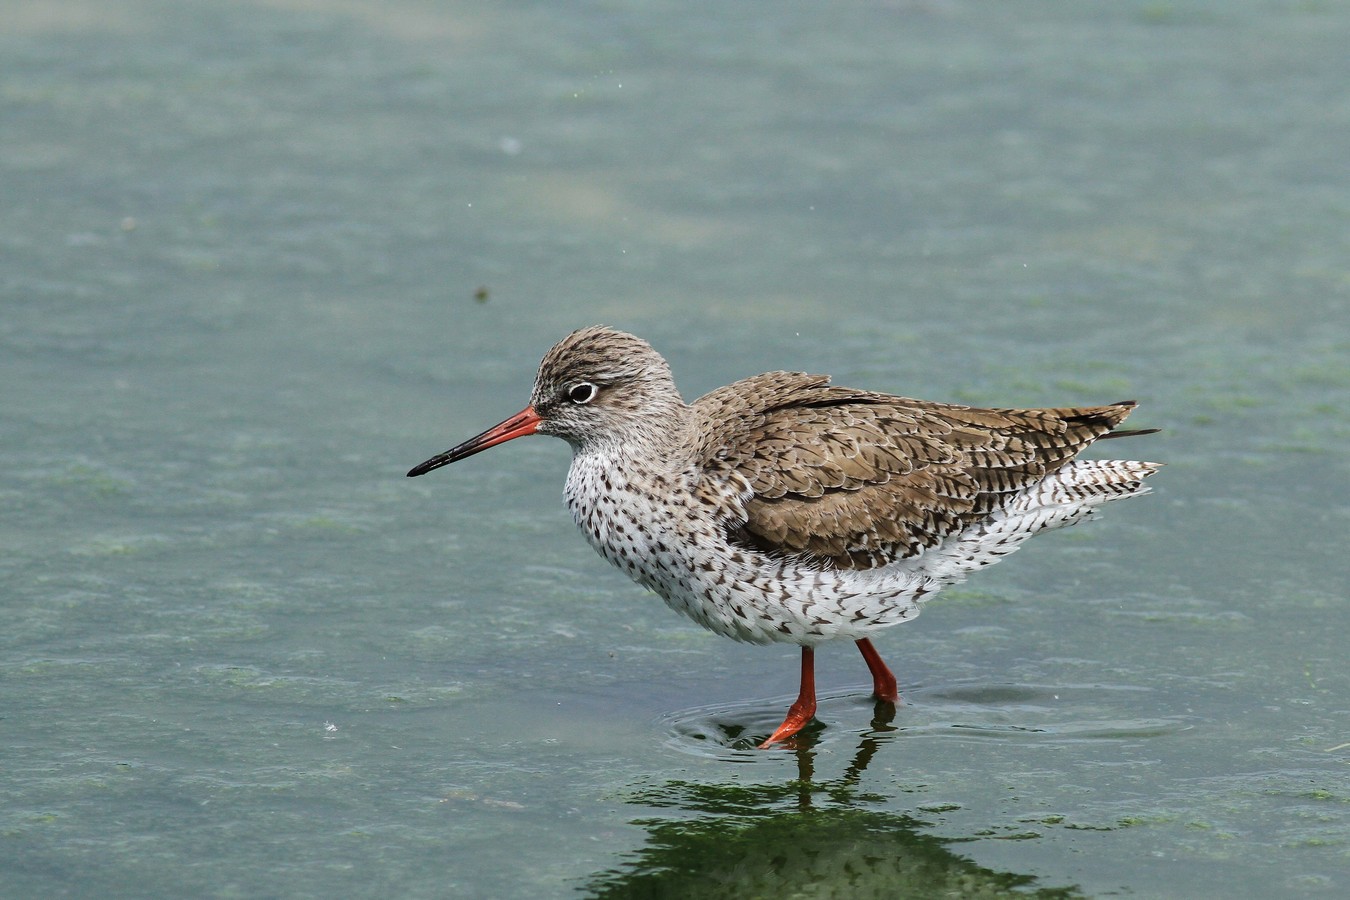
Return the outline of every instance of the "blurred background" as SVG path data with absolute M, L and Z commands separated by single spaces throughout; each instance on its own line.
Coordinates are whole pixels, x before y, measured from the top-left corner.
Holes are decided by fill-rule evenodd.
M 849 889 L 851 895 L 1342 896 L 1350 886 L 1350 669 L 1345 665 L 1350 355 L 1349 7 L 1312 0 L 985 3 L 968 0 L 814 4 L 65 0 L 0 1 L 0 781 L 0 895 L 746 896 Z M 642 334 L 669 359 L 686 398 L 769 368 L 831 373 L 838 383 L 936 400 L 1017 407 L 1140 400 L 1130 426 L 1164 429 L 1109 451 L 1167 463 L 1151 497 L 1112 506 L 1097 522 L 1045 537 L 876 640 L 905 697 L 893 721 L 874 721 L 862 662 L 847 644 L 819 653 L 822 725 L 799 751 L 742 751 L 729 732 L 772 728 L 796 688 L 796 648 L 741 646 L 704 632 L 610 569 L 577 534 L 559 500 L 569 452 L 558 440 L 520 441 L 413 482 L 405 470 L 524 407 L 538 357 L 569 330 L 601 322 Z

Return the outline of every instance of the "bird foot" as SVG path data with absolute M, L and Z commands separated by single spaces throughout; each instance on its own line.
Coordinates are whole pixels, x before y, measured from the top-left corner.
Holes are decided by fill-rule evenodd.
M 795 735 L 808 725 L 815 715 L 816 705 L 812 697 L 810 704 L 794 703 L 782 724 L 762 743 L 758 745 L 758 749 L 766 749 Z

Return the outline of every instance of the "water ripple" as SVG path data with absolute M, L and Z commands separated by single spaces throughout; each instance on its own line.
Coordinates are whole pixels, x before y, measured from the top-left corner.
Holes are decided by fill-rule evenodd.
M 1184 716 L 1131 716 L 1128 712 L 1152 706 L 1144 699 L 1152 692 L 1136 686 L 1113 684 L 1035 685 L 986 682 L 918 686 L 905 692 L 892 717 L 888 708 L 869 697 L 866 686 L 820 693 L 816 721 L 803 732 L 801 741 L 822 746 L 840 742 L 855 743 L 860 738 L 892 740 L 922 738 L 1063 743 L 1152 739 L 1192 728 L 1194 719 Z M 778 725 L 793 697 L 782 697 L 700 706 L 672 712 L 658 722 L 667 733 L 667 745 L 683 752 L 730 761 L 745 762 L 765 758 L 754 748 Z

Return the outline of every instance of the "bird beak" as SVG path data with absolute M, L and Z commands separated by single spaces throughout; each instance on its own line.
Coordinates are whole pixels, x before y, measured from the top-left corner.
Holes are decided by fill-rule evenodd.
M 542 420 L 532 407 L 527 406 L 523 411 L 455 447 L 416 466 L 407 473 L 407 477 L 415 477 L 472 455 L 498 444 L 523 436 L 534 434 Z

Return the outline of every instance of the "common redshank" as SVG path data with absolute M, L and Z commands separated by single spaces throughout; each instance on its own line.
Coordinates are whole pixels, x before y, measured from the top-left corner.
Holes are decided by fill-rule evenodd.
M 801 646 L 801 690 L 782 724 L 759 746 L 767 748 L 799 732 L 815 715 L 814 647 L 837 638 L 855 640 L 867 664 L 878 701 L 897 703 L 897 681 L 870 641 L 871 634 L 914 617 L 934 592 L 1003 557 L 1036 532 L 1076 523 L 1107 502 L 1148 492 L 1143 480 L 1160 466 L 1153 462 L 1075 459 L 1094 440 L 1154 432 L 1115 430 L 1136 404 L 1131 400 L 1103 406 L 1044 409 L 986 409 L 917 400 L 832 385 L 828 376 L 777 371 L 722 386 L 688 405 L 681 397 L 665 359 L 639 337 L 598 325 L 574 332 L 552 347 L 542 360 L 525 410 L 407 472 L 415 477 L 515 438 L 536 433 L 561 437 L 573 447 L 573 457 L 565 485 L 565 501 L 577 525 L 603 557 L 697 623 L 719 634 L 752 644 L 789 643 Z

